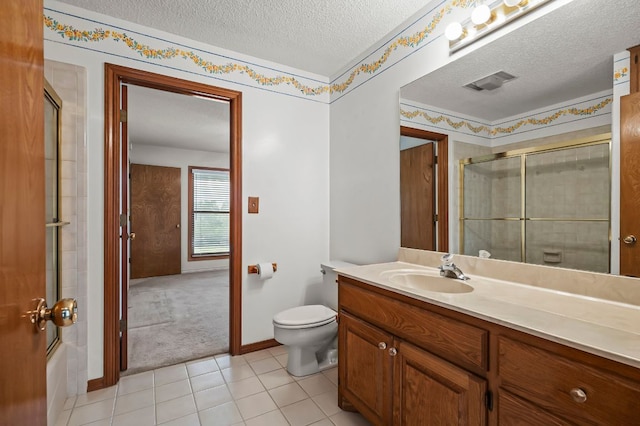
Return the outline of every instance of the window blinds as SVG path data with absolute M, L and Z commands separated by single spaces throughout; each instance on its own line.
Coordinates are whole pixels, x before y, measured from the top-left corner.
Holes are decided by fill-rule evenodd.
M 193 193 L 192 230 L 193 238 L 191 242 L 193 256 L 200 256 L 229 254 L 229 215 L 230 195 L 229 174 L 228 170 L 221 170 L 199 169 L 193 168 Z

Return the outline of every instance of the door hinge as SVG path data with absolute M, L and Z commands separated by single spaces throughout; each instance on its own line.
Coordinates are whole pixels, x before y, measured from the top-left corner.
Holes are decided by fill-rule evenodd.
M 128 260 L 129 264 L 131 264 L 131 258 L 130 256 Z
M 434 164 L 437 165 L 438 163 L 438 157 L 436 154 L 434 157 Z
M 439 216 L 438 218 L 438 214 L 434 214 L 433 219 L 434 223 L 438 222 Z
M 493 396 L 492 391 L 487 391 L 485 394 L 485 405 L 488 410 L 491 411 L 493 410 Z
M 121 109 L 120 112 L 120 122 L 126 123 L 127 121 L 127 110 Z
M 120 319 L 120 332 L 125 332 L 127 329 L 127 320 L 123 319 Z
M 125 214 L 120 214 L 119 218 L 120 226 L 121 227 L 125 227 L 127 224 L 127 215 Z

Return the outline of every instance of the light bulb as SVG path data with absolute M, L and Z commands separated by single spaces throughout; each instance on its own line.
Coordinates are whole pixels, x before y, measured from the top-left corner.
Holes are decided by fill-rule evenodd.
M 471 17 L 472 22 L 476 25 L 480 25 L 486 23 L 490 19 L 491 15 L 491 11 L 488 5 L 484 4 L 476 7 L 473 11 Z
M 461 36 L 463 32 L 463 30 L 462 25 L 458 22 L 453 22 L 446 27 L 445 32 L 445 36 L 448 40 L 453 41 L 458 40 Z

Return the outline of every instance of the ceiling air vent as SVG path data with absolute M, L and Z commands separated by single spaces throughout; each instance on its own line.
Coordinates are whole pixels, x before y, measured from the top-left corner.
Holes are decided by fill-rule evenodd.
M 463 87 L 478 91 L 489 90 L 493 90 L 501 87 L 503 83 L 507 82 L 516 78 L 516 77 L 504 71 L 500 71 L 495 73 L 467 84 Z

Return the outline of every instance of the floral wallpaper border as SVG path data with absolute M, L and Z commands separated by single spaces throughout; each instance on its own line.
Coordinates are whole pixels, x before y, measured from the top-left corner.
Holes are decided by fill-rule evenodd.
M 614 74 L 613 77 L 614 83 L 618 83 L 629 80 L 629 70 L 627 66 L 623 66 L 619 68 L 614 70 Z
M 439 29 L 445 16 L 457 8 L 468 8 L 474 5 L 476 0 L 450 0 L 444 1 L 379 49 L 368 56 L 366 61 L 355 66 L 328 84 L 320 81 L 227 57 L 195 48 L 191 48 L 126 29 L 45 7 L 43 18 L 45 33 L 45 40 L 60 42 L 78 47 L 91 45 L 95 50 L 113 54 L 115 50 L 127 57 L 146 60 L 159 65 L 170 61 L 181 60 L 189 63 L 177 67 L 186 71 L 195 66 L 199 74 L 221 77 L 226 76 L 226 80 L 236 82 L 240 80 L 253 86 L 264 88 L 300 97 L 328 100 L 325 96 L 347 93 L 357 80 L 364 78 L 364 82 L 381 71 L 394 53 L 403 50 L 408 50 L 399 60 L 409 55 Z M 119 48 L 125 46 L 125 51 Z
M 548 111 L 506 121 L 502 123 L 493 123 L 457 117 L 447 113 L 438 111 L 432 107 L 425 108 L 401 102 L 400 109 L 400 120 L 412 123 L 429 125 L 445 131 L 455 130 L 459 132 L 492 139 L 505 135 L 509 135 L 535 128 L 540 128 L 555 124 L 559 121 L 563 123 L 573 121 L 572 119 L 588 118 L 610 113 L 613 96 L 609 94 L 591 100 L 583 101 L 566 106 L 555 107 Z

